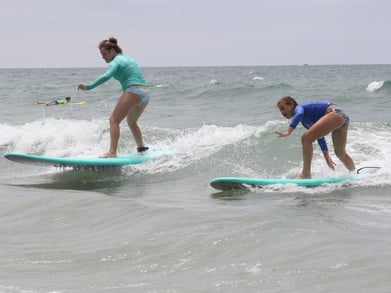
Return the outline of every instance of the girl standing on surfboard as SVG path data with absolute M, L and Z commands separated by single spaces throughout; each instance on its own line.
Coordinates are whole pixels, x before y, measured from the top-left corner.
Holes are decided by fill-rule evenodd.
M 98 47 L 103 58 L 109 65 L 105 73 L 89 84 L 78 84 L 78 90 L 90 90 L 102 84 L 113 77 L 119 81 L 122 87 L 123 93 L 120 97 L 110 117 L 110 147 L 109 151 L 102 155 L 103 158 L 116 157 L 117 155 L 118 142 L 120 137 L 120 124 L 126 117 L 128 125 L 131 130 L 137 145 L 137 152 L 142 153 L 149 149 L 144 146 L 142 134 L 137 122 L 147 105 L 150 98 L 150 91 L 147 83 L 144 78 L 138 65 L 134 59 L 128 56 L 122 55 L 122 49 L 118 46 L 117 39 L 112 37 L 108 39 L 101 41 Z
M 346 152 L 346 146 L 349 123 L 349 117 L 334 103 L 327 101 L 316 101 L 299 104 L 291 96 L 285 96 L 278 101 L 277 105 L 282 115 L 288 119 L 293 118 L 286 132 L 276 132 L 277 136 L 284 137 L 290 135 L 297 125 L 301 122 L 303 126 L 307 129 L 301 137 L 302 144 L 303 168 L 301 174 L 296 178 L 311 178 L 311 164 L 313 153 L 313 143 L 316 139 L 322 151 L 327 164 L 331 169 L 335 170 L 335 164 L 330 157 L 324 136 L 331 133 L 334 150 L 335 154 L 349 171 L 355 171 L 355 165 L 352 159 Z

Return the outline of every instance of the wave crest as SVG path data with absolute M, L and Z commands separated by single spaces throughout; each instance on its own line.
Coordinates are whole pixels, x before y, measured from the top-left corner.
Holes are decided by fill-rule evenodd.
M 390 89 L 391 87 L 391 80 L 383 80 L 381 81 L 374 81 L 368 84 L 367 88 L 365 89 L 369 92 L 373 92 L 386 89 Z

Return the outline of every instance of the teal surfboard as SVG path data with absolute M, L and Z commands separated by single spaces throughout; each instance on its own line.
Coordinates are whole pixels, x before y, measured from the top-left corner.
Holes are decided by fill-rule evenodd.
M 170 152 L 164 151 L 159 151 L 157 152 L 149 152 L 145 154 L 132 154 L 120 156 L 113 158 L 103 158 L 93 157 L 89 158 L 83 157 L 52 157 L 18 153 L 13 152 L 5 154 L 5 158 L 15 162 L 36 165 L 48 165 L 56 167 L 90 168 L 99 167 L 119 167 L 127 165 L 138 164 L 160 157 L 164 155 L 170 154 Z
M 260 187 L 268 185 L 289 184 L 294 184 L 299 186 L 310 187 L 315 187 L 320 186 L 324 184 L 333 184 L 340 183 L 348 181 L 357 180 L 367 177 L 380 167 L 363 167 L 358 170 L 356 174 L 351 174 L 346 176 L 336 177 L 322 178 L 300 179 L 279 179 L 257 178 L 233 177 L 223 177 L 215 178 L 210 181 L 210 184 L 213 188 L 221 190 L 228 190 L 241 189 L 249 187 Z M 363 170 L 368 168 L 372 169 L 372 172 L 359 172 Z

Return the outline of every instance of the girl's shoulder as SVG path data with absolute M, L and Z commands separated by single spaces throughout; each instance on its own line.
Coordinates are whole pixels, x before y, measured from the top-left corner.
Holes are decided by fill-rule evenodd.
M 127 66 L 136 64 L 136 61 L 131 57 L 126 55 L 118 54 L 112 61 L 113 65 L 122 66 Z

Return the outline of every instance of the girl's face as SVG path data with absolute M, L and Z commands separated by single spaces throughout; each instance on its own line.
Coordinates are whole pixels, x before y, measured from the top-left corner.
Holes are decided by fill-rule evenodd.
M 113 48 L 109 50 L 108 50 L 103 47 L 99 49 L 102 57 L 106 62 L 107 63 L 111 62 L 117 54 L 117 53 Z
M 281 103 L 281 106 L 280 104 L 279 109 L 281 113 L 285 118 L 289 119 L 293 117 L 294 115 L 294 104 L 291 104 L 289 105 L 285 103 Z

